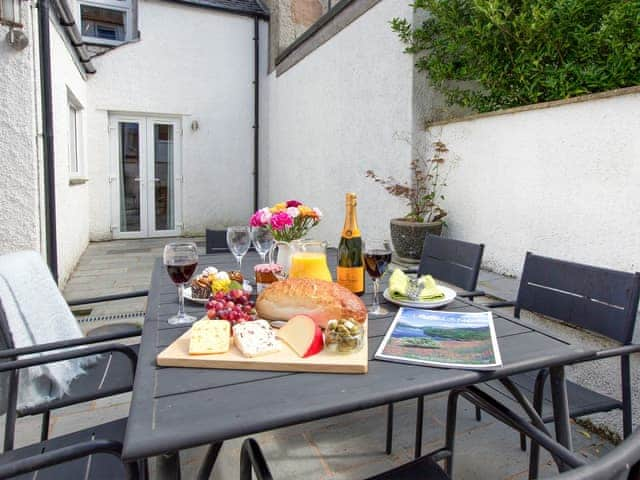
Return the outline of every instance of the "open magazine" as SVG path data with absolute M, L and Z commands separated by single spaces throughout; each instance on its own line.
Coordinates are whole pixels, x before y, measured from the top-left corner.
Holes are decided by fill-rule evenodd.
M 500 353 L 491 312 L 474 313 L 456 312 L 446 312 L 409 308 L 400 308 L 395 317 L 375 355 L 376 359 L 420 365 L 481 370 L 492 370 L 502 366 Z

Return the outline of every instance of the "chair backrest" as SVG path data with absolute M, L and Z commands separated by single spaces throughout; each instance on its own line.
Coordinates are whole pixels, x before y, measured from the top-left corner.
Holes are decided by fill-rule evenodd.
M 569 324 L 593 331 L 623 343 L 631 343 L 638 306 L 640 287 L 640 273 L 628 273 L 545 257 L 528 252 L 526 256 L 516 302 L 515 315 L 519 316 L 521 308 L 557 319 Z
M 226 237 L 226 230 L 214 230 L 206 229 L 206 252 L 207 254 L 226 251 L 229 251 L 227 244 Z
M 475 291 L 484 248 L 484 244 L 478 244 L 427 234 L 425 238 L 418 274 L 429 274 L 443 281 L 457 286 L 468 291 Z
M 611 451 L 597 460 L 581 467 L 564 473 L 554 477 L 549 480 L 636 480 L 640 479 L 640 430 L 636 430 L 634 433 Z

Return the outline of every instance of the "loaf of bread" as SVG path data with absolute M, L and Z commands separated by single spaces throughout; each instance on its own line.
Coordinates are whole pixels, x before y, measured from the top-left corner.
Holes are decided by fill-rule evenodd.
M 320 327 L 325 328 L 329 319 L 352 318 L 361 323 L 365 321 L 367 314 L 366 308 L 361 299 L 344 287 L 336 283 L 321 280 L 296 278 L 273 283 L 260 294 L 256 302 L 256 308 L 259 317 L 269 320 L 282 320 L 286 321 L 298 314 L 303 314 L 312 318 Z

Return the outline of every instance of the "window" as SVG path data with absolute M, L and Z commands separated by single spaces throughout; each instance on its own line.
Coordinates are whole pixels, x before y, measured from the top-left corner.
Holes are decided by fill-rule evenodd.
M 20 7 L 19 0 L 0 0 L 0 23 L 9 25 L 14 26 L 21 27 L 20 16 Z
M 123 42 L 125 39 L 126 12 L 122 11 L 86 5 L 81 5 L 81 15 L 82 35 L 86 37 L 92 37 L 103 40 Z
M 88 43 L 108 45 L 118 45 L 133 38 L 134 25 L 133 27 L 134 15 L 132 5 L 133 0 L 91 0 L 89 1 L 82 1 L 79 5 L 79 9 L 81 28 L 83 40 Z
M 69 120 L 68 148 L 69 170 L 71 181 L 76 180 L 83 179 L 85 175 L 84 163 L 83 162 L 84 159 L 82 117 L 82 107 L 72 94 L 68 91 L 68 110 Z

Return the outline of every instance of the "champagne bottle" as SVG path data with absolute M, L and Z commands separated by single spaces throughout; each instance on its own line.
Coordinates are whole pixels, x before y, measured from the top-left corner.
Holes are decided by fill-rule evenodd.
M 362 251 L 362 243 L 361 234 L 357 224 L 356 211 L 357 199 L 355 193 L 346 193 L 346 210 L 345 221 L 338 248 L 337 282 L 358 295 L 364 294 L 364 265 Z

